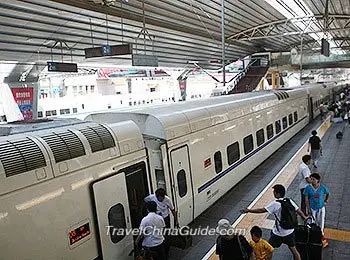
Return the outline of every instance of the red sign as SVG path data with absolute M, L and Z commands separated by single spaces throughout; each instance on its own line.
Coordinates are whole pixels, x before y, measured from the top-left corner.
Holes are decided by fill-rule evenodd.
M 204 168 L 206 168 L 210 166 L 211 164 L 211 158 L 209 158 L 205 160 L 204 163 Z
M 33 118 L 33 96 L 34 90 L 33 92 L 33 87 L 28 87 L 26 88 L 11 88 L 12 93 L 14 97 L 15 101 L 19 107 L 20 110 L 24 118 L 24 120 L 29 120 Z
M 70 231 L 69 234 L 70 245 L 72 245 L 77 242 L 86 237 L 90 235 L 90 230 L 89 223 L 85 223 L 85 224 L 75 229 Z

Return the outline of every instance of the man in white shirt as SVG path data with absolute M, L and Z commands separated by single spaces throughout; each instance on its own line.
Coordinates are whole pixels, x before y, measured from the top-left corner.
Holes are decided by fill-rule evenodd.
M 298 175 L 301 176 L 302 179 L 299 185 L 299 187 L 301 194 L 301 210 L 305 215 L 307 214 L 306 210 L 305 195 L 303 194 L 306 187 L 308 185 L 311 183 L 311 179 L 310 178 L 311 172 L 309 166 L 311 162 L 311 156 L 309 155 L 304 155 L 302 158 L 302 162 L 299 167 Z
M 145 200 L 147 202 L 152 201 L 156 202 L 157 206 L 157 214 L 163 217 L 165 224 L 167 228 L 170 228 L 170 218 L 169 211 L 171 211 L 174 217 L 175 226 L 178 226 L 178 223 L 177 212 L 174 207 L 173 203 L 170 198 L 166 195 L 166 191 L 162 188 L 160 188 L 155 191 L 155 194 L 152 194 L 146 197 Z
M 271 234 L 270 238 L 268 242 L 275 248 L 277 248 L 284 244 L 288 246 L 294 257 L 294 260 L 301 260 L 300 255 L 296 248 L 295 243 L 294 228 L 290 229 L 283 229 L 280 224 L 281 216 L 281 204 L 279 201 L 284 199 L 285 194 L 285 190 L 284 186 L 280 184 L 277 184 L 272 187 L 274 196 L 277 200 L 273 201 L 264 208 L 250 209 L 244 209 L 240 212 L 245 213 L 267 213 L 274 214 L 276 220 L 273 228 Z M 294 207 L 297 214 L 301 216 L 305 221 L 307 218 L 301 210 L 297 206 L 294 201 L 290 200 L 291 203 Z
M 154 260 L 166 260 L 165 244 L 164 242 L 165 240 L 163 234 L 163 229 L 165 226 L 164 219 L 156 213 L 157 209 L 157 203 L 151 201 L 146 204 L 148 212 L 149 212 L 147 216 L 142 219 L 139 229 L 140 229 L 140 234 L 135 241 L 135 244 L 137 247 L 142 237 L 144 237 L 142 244 L 142 246 L 151 252 Z

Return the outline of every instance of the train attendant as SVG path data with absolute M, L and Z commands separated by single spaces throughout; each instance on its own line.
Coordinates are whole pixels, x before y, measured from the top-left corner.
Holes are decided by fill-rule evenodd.
M 166 228 L 170 228 L 170 217 L 169 212 L 170 210 L 174 217 L 175 226 L 176 226 L 180 225 L 178 224 L 177 211 L 175 211 L 174 205 L 170 198 L 166 195 L 166 191 L 162 188 L 160 188 L 155 191 L 155 194 L 152 194 L 146 197 L 145 200 L 147 202 L 152 201 L 156 202 L 157 206 L 157 214 L 163 217 L 163 218 L 165 222 Z
M 156 213 L 157 209 L 157 204 L 152 201 L 146 203 L 147 208 L 148 212 L 149 212 L 147 216 L 142 219 L 140 226 L 140 234 L 135 241 L 136 248 L 141 240 L 144 236 L 144 239 L 141 245 L 147 250 L 146 252 L 152 256 L 154 260 L 166 260 L 165 241 L 162 231 L 165 225 L 163 218 Z

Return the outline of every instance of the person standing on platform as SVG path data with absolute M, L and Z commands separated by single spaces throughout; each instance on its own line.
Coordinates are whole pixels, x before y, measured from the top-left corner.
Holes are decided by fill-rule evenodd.
M 323 103 L 321 103 L 319 107 L 320 116 L 321 120 L 323 120 L 325 116 L 325 107 Z
M 311 160 L 312 160 L 314 168 L 317 168 L 318 161 L 320 157 L 321 154 L 322 156 L 322 147 L 321 140 L 317 135 L 317 131 L 315 130 L 312 131 L 312 136 L 309 138 L 307 152 L 311 151 L 310 152 Z
M 154 260 L 165 260 L 167 259 L 165 247 L 165 239 L 162 233 L 162 231 L 165 226 L 164 219 L 160 216 L 156 214 L 157 208 L 157 204 L 152 201 L 146 203 L 147 210 L 149 212 L 147 216 L 142 219 L 139 229 L 140 229 L 140 233 L 135 241 L 135 246 L 137 247 L 141 239 L 144 238 L 142 242 L 142 246 L 146 249 L 148 253 L 152 255 Z
M 316 223 L 316 225 L 320 227 L 323 235 L 322 240 L 323 247 L 328 246 L 328 242 L 324 235 L 325 212 L 325 207 L 328 203 L 329 195 L 330 193 L 328 188 L 322 184 L 320 184 L 321 177 L 318 173 L 314 173 L 310 176 L 312 184 L 307 186 L 304 191 L 305 198 L 306 202 L 306 206 L 308 210 L 311 214 Z
M 262 239 L 262 232 L 261 228 L 257 226 L 253 226 L 250 232 L 252 239 L 253 240 L 249 242 L 253 249 L 255 255 L 255 259 L 258 260 L 271 260 L 274 249 L 266 240 Z
M 275 224 L 271 232 L 270 238 L 268 242 L 272 247 L 277 248 L 284 244 L 288 246 L 294 257 L 294 260 L 301 260 L 300 255 L 296 248 L 296 245 L 294 232 L 294 228 L 283 228 L 281 224 L 286 222 L 282 218 L 282 202 L 285 206 L 288 202 L 288 209 L 292 208 L 295 215 L 295 211 L 299 215 L 305 220 L 308 218 L 305 215 L 291 199 L 284 198 L 285 194 L 285 190 L 284 186 L 280 184 L 277 184 L 272 187 L 274 196 L 277 200 L 273 201 L 264 208 L 250 209 L 246 208 L 241 211 L 243 213 L 269 213 L 274 215 L 275 219 Z M 295 218 L 296 221 L 296 215 Z
M 235 231 L 231 225 L 230 221 L 226 219 L 220 219 L 218 223 L 216 230 L 219 235 L 216 242 L 216 253 L 219 257 L 220 260 L 253 260 L 254 258 L 253 254 L 253 250 L 244 236 L 242 235 L 235 234 Z
M 301 195 L 301 210 L 306 216 L 307 214 L 305 200 L 304 192 L 305 188 L 306 187 L 311 183 L 311 179 L 310 178 L 311 172 L 309 166 L 311 162 L 311 156 L 309 155 L 304 155 L 302 158 L 302 162 L 299 167 L 298 175 L 301 176 L 302 179 L 299 185 L 299 187 Z

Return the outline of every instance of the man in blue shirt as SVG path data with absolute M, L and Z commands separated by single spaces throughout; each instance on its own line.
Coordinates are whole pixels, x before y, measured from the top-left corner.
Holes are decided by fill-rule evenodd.
M 324 234 L 325 211 L 325 205 L 327 205 L 330 193 L 328 188 L 320 183 L 321 176 L 317 173 L 310 174 L 311 184 L 307 186 L 304 191 L 305 199 L 306 206 L 308 210 L 312 215 L 315 221 L 317 226 L 321 228 L 323 234 Z M 324 247 L 328 246 L 328 242 L 324 236 L 323 236 L 322 241 L 323 239 L 323 245 Z

